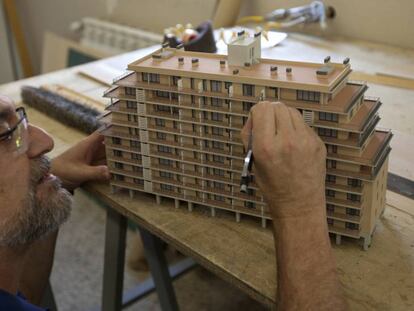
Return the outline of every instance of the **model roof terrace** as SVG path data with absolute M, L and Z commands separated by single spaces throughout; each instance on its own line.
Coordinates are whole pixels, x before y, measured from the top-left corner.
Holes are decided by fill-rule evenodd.
M 297 62 L 278 60 L 260 58 L 260 62 L 253 64 L 247 64 L 244 66 L 229 66 L 227 60 L 227 55 L 205 53 L 184 51 L 179 49 L 165 48 L 156 51 L 128 65 L 128 69 L 140 72 L 154 73 L 184 77 L 224 81 L 293 89 L 316 91 L 327 93 L 332 92 L 338 84 L 350 74 L 351 70 L 348 57 L 341 63 L 334 63 L 330 62 L 330 57 L 325 58 L 324 62 L 320 63 Z

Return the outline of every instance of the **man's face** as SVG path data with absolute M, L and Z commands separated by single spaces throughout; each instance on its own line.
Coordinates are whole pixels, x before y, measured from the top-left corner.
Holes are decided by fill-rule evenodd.
M 12 139 L 0 140 L 0 246 L 13 247 L 27 244 L 38 239 L 46 234 L 55 230 L 69 217 L 71 206 L 71 195 L 60 186 L 60 181 L 54 176 L 49 173 L 50 166 L 48 158 L 43 155 L 53 149 L 53 141 L 50 136 L 39 128 L 29 125 L 27 129 L 27 147 L 21 152 L 16 152 L 16 142 Z M 0 135 L 17 124 L 18 120 L 13 103 L 7 98 L 0 95 Z

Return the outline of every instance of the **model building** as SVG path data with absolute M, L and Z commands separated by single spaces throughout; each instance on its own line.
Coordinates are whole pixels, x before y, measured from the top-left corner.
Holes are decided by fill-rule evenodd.
M 375 130 L 379 121 L 378 110 L 381 105 L 380 99 L 363 97 L 368 85 L 349 81 L 351 70 L 349 58 L 340 63 L 333 63 L 328 56 L 320 63 L 295 62 L 265 59 L 261 58 L 260 33 L 251 38 L 242 33 L 228 46 L 228 56 L 184 51 L 180 49 L 163 48 L 130 64 L 127 73 L 114 80 L 114 85 L 104 94 L 112 100 L 107 108 L 108 114 L 103 118 L 107 126 L 104 131 L 108 163 L 112 176 L 111 189 L 127 189 L 133 198 L 135 191 L 155 194 L 158 203 L 163 198 L 173 198 L 177 209 L 184 201 L 190 211 L 195 203 L 210 208 L 213 217 L 217 209 L 233 211 L 238 222 L 243 214 L 259 218 L 264 227 L 271 218 L 262 195 L 253 181 L 249 186 L 247 195 L 240 192 L 240 179 L 245 151 L 241 141 L 240 132 L 247 119 L 250 108 L 260 100 L 279 101 L 296 108 L 302 113 L 305 122 L 312 127 L 325 143 L 327 148 L 326 203 L 329 231 L 335 234 L 337 243 L 345 236 L 363 240 L 364 248 L 369 246 L 376 221 L 383 211 L 385 204 L 388 156 L 391 149 L 389 143 L 392 136 L 391 131 Z

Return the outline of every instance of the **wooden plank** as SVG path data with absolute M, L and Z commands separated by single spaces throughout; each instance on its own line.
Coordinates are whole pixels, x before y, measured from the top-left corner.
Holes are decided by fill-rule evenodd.
M 3 2 L 6 15 L 9 22 L 10 28 L 14 36 L 17 47 L 20 60 L 25 77 L 33 76 L 33 69 L 30 58 L 22 27 L 21 27 L 17 11 L 16 5 L 14 0 L 4 0 Z
M 189 213 L 184 206 L 175 210 L 173 200 L 162 199 L 162 205 L 156 205 L 154 196 L 143 194 L 135 194 L 135 199 L 131 199 L 126 192 L 111 195 L 107 184 L 88 184 L 85 189 L 137 223 L 158 236 L 211 271 L 265 305 L 272 306 L 275 301 L 276 285 L 276 263 L 272 231 L 261 228 L 259 222 L 252 219 L 242 219 L 242 223 L 236 223 L 233 216 L 219 211 L 215 218 L 210 217 L 207 209 L 196 209 Z M 333 245 L 335 255 L 338 265 L 338 272 L 351 310 L 373 310 L 406 309 L 414 305 L 414 297 L 411 293 L 414 283 L 414 273 L 411 268 L 414 263 L 414 239 L 414 217 L 392 206 L 388 205 L 383 218 L 378 223 L 371 248 L 363 252 L 354 239 L 343 238 L 340 246 Z M 394 195 L 393 202 L 398 206 Z M 381 283 L 377 280 L 388 280 Z

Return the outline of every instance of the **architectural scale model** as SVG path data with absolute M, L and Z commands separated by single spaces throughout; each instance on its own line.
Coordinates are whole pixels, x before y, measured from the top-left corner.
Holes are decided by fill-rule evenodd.
M 369 246 L 376 221 L 384 210 L 388 159 L 392 135 L 391 131 L 375 130 L 379 120 L 378 111 L 381 105 L 380 99 L 364 97 L 367 87 L 365 83 L 348 81 L 351 72 L 350 61 L 347 57 L 342 63 L 333 63 L 327 56 L 321 64 L 261 59 L 260 33 L 251 38 L 242 32 L 228 47 L 228 56 L 184 51 L 180 49 L 163 48 L 130 64 L 126 73 L 113 81 L 114 85 L 104 94 L 111 99 L 111 104 L 106 108 L 109 112 L 101 119 L 108 125 L 102 132 L 105 137 L 107 157 L 112 177 L 111 184 L 112 190 L 127 189 L 132 198 L 137 191 L 154 194 L 158 203 L 165 197 L 174 199 L 177 208 L 185 201 L 190 211 L 195 204 L 210 207 L 212 216 L 220 209 L 234 212 L 237 222 L 243 214 L 260 218 L 264 227 L 271 218 L 262 195 L 254 182 L 250 184 L 247 195 L 240 192 L 240 179 L 245 153 L 240 136 L 241 129 L 246 121 L 250 108 L 260 100 L 281 101 L 301 112 L 305 121 L 321 138 L 327 147 L 326 203 L 329 232 L 336 234 L 336 242 L 341 243 L 341 235 L 363 240 L 365 249 Z

